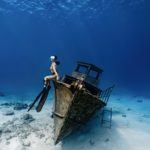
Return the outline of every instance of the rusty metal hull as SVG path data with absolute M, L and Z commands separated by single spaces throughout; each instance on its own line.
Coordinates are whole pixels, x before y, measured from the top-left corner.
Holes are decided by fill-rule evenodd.
M 106 104 L 97 97 L 88 92 L 84 90 L 77 90 L 73 92 L 72 91 L 70 87 L 65 84 L 61 82 L 56 82 L 55 85 L 55 100 L 54 109 L 55 107 L 54 114 L 54 136 L 55 144 L 56 144 L 63 139 L 72 132 L 75 128 L 88 121 L 97 109 L 99 109 L 105 106 Z

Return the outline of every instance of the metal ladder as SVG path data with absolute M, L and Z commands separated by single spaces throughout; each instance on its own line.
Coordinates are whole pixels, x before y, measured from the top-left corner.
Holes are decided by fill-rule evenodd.
M 112 108 L 107 109 L 109 108 L 105 109 L 103 109 L 101 113 L 101 126 L 108 128 L 111 128 L 112 124 Z

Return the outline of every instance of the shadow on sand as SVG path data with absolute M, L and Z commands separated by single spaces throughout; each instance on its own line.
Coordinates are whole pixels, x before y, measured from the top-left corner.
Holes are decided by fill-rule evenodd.
M 97 113 L 87 124 L 82 126 L 75 131 L 62 142 L 62 150 L 83 150 L 81 149 L 88 150 L 96 150 L 100 149 L 105 150 L 115 150 L 119 149 L 124 150 L 130 149 L 125 142 L 123 137 L 120 132 L 119 133 L 118 127 L 116 122 L 112 121 L 112 129 L 104 127 L 106 126 L 101 126 L 100 116 Z

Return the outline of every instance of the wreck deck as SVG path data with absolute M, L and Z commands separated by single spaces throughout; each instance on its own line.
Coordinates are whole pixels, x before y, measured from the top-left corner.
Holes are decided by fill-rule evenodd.
M 73 93 L 71 90 L 69 85 L 65 83 L 59 81 L 55 83 L 55 109 L 54 114 L 55 134 L 55 143 L 57 143 L 69 134 L 77 127 L 81 124 L 84 123 L 90 119 L 90 118 L 96 110 L 101 108 L 105 106 L 107 104 L 100 100 L 98 96 L 95 96 L 88 92 L 84 90 L 78 90 Z

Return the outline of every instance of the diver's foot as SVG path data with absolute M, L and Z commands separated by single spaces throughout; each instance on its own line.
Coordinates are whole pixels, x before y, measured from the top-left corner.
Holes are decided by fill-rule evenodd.
M 44 88 L 47 87 L 47 83 L 45 79 L 43 80 Z
M 45 82 L 44 84 L 44 88 L 47 88 L 48 86 Z
M 49 85 L 44 85 L 44 89 L 46 89 L 46 90 L 51 88 L 51 86 Z

